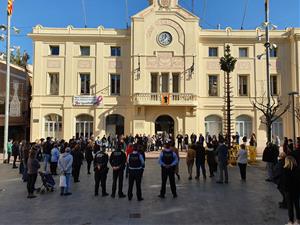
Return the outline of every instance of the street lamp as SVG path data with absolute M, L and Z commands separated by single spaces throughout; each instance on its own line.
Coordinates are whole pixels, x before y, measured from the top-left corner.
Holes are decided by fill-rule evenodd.
M 260 35 L 258 37 L 259 41 L 263 36 L 265 36 L 265 42 L 264 46 L 266 51 L 262 54 L 257 56 L 258 59 L 261 59 L 263 55 L 266 55 L 266 70 L 267 90 L 267 98 L 266 113 L 267 115 L 271 115 L 272 111 L 271 100 L 271 94 L 270 75 L 270 49 L 275 48 L 278 46 L 270 44 L 269 29 L 274 30 L 278 27 L 277 26 L 270 23 L 269 18 L 270 18 L 269 13 L 269 0 L 265 0 L 265 20 L 261 25 L 265 30 L 265 35 Z M 271 127 L 267 127 L 267 138 L 268 142 L 271 142 L 272 131 Z M 271 124 L 271 120 L 266 122 Z
M 8 138 L 9 122 L 9 107 L 10 87 L 10 60 L 11 50 L 10 43 L 11 29 L 17 34 L 19 34 L 20 30 L 15 27 L 11 28 L 11 15 L 9 14 L 8 13 L 7 20 L 7 26 L 2 24 L 0 26 L 0 30 L 2 31 L 6 31 L 6 36 L 5 35 L 1 35 L 2 38 L 0 38 L 0 39 L 4 39 L 6 38 L 6 68 L 7 66 L 6 76 L 5 103 L 5 112 L 4 131 L 4 155 L 3 160 L 5 160 L 5 157 L 7 153 Z
M 287 94 L 292 97 L 292 115 L 293 119 L 292 117 L 293 125 L 293 142 L 295 146 L 296 143 L 296 128 L 295 113 L 295 107 L 294 100 L 295 96 L 299 94 L 298 92 L 294 91 L 295 92 L 291 92 Z

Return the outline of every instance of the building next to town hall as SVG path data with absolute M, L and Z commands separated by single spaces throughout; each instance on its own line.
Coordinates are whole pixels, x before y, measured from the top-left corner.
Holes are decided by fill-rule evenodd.
M 259 144 L 264 144 L 266 137 L 265 126 L 262 120 L 262 113 L 253 107 L 250 99 L 266 97 L 266 58 L 261 54 L 265 52 L 263 40 L 258 40 L 264 33 L 264 29 L 248 30 L 234 30 L 230 28 L 211 30 L 202 29 L 199 25 L 199 18 L 179 5 L 177 0 L 150 0 L 147 8 L 132 17 L 131 26 L 127 29 L 107 29 L 101 26 L 97 28 L 76 28 L 69 26 L 65 28 L 46 28 L 38 24 L 30 35 L 34 43 L 34 70 L 31 109 L 31 140 L 47 136 L 68 139 L 74 136 L 101 136 L 105 134 L 153 134 L 163 131 L 175 134 L 218 134 L 223 132 L 224 102 L 224 74 L 219 65 L 220 57 L 224 55 L 225 46 L 230 45 L 233 56 L 238 59 L 232 78 L 234 131 L 249 138 L 252 132 L 257 135 Z M 272 49 L 270 62 L 272 95 L 276 98 L 280 97 L 282 102 L 287 103 L 289 91 L 299 91 L 300 55 L 300 29 L 289 28 L 270 32 L 271 42 L 278 46 Z M 273 134 L 280 137 L 292 135 L 292 114 L 288 112 L 273 124 Z M 295 105 L 299 105 L 298 99 Z
M 29 139 L 30 128 L 29 118 L 30 120 L 30 102 L 31 82 L 32 74 L 31 69 L 29 64 L 26 69 L 17 65 L 11 64 L 10 69 L 11 73 L 10 86 L 10 91 L 9 122 L 9 139 L 20 141 Z M 0 148 L 2 152 L 3 146 L 4 135 L 5 113 L 5 97 L 6 93 L 5 89 L 6 81 L 6 73 L 7 65 L 5 60 L 1 59 L 0 62 Z

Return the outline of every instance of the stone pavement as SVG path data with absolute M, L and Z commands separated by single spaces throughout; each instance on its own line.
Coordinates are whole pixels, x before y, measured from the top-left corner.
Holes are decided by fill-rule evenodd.
M 247 168 L 247 183 L 240 182 L 238 167 L 233 167 L 229 169 L 230 184 L 216 184 L 215 179 L 207 178 L 206 182 L 201 177 L 200 181 L 188 181 L 185 160 L 181 160 L 180 169 L 181 179 L 178 183 L 178 199 L 173 199 L 168 186 L 166 198 L 162 200 L 157 197 L 160 190 L 160 169 L 155 159 L 148 159 L 142 185 L 144 201 L 138 202 L 135 196 L 131 202 L 126 199 L 111 199 L 111 197 L 93 197 L 94 186 L 93 175 L 86 175 L 86 165 L 82 167 L 80 179 L 80 183 L 72 184 L 72 196 L 60 196 L 58 191 L 51 193 L 40 194 L 34 199 L 26 199 L 26 184 L 20 180 L 16 170 L 11 169 L 11 165 L 0 164 L 0 224 L 31 224 L 74 224 L 83 225 L 98 224 L 111 225 L 115 224 L 120 225 L 130 224 L 153 225 L 185 224 L 218 225 L 281 225 L 288 221 L 287 211 L 278 208 L 277 202 L 281 200 L 275 185 L 264 181 L 266 172 L 263 163 Z M 112 170 L 110 168 L 107 185 L 109 193 L 111 190 Z M 125 179 L 123 192 L 127 192 L 128 183 Z M 40 176 L 36 188 L 40 185 Z

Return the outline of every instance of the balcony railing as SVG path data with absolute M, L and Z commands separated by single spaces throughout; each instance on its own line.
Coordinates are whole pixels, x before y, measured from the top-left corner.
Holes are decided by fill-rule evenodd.
M 197 106 L 197 96 L 193 94 L 189 93 L 137 93 L 133 95 L 133 101 L 135 105 L 162 105 L 181 106 Z

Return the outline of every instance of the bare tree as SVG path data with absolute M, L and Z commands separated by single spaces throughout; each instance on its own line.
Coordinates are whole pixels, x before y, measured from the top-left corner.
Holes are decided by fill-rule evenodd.
M 288 111 L 288 110 L 290 106 L 290 100 L 285 106 L 280 99 L 280 98 L 275 99 L 273 95 L 271 95 L 271 102 L 270 104 L 264 103 L 265 97 L 263 96 L 259 98 L 255 97 L 254 101 L 253 99 L 250 100 L 252 105 L 257 109 L 263 113 L 263 118 L 265 118 L 261 121 L 266 125 L 267 130 L 267 138 L 268 142 L 271 142 L 272 130 L 272 124 Z
M 225 49 L 225 52 L 223 57 L 221 57 L 220 61 L 221 71 L 222 69 L 225 73 L 225 121 L 225 125 L 227 140 L 227 145 L 230 150 L 231 146 L 231 119 L 232 104 L 231 96 L 232 98 L 232 93 L 231 88 L 232 90 L 231 83 L 231 78 L 230 73 L 234 71 L 236 62 L 237 62 L 237 59 L 232 56 L 231 53 L 230 47 L 228 44 Z

